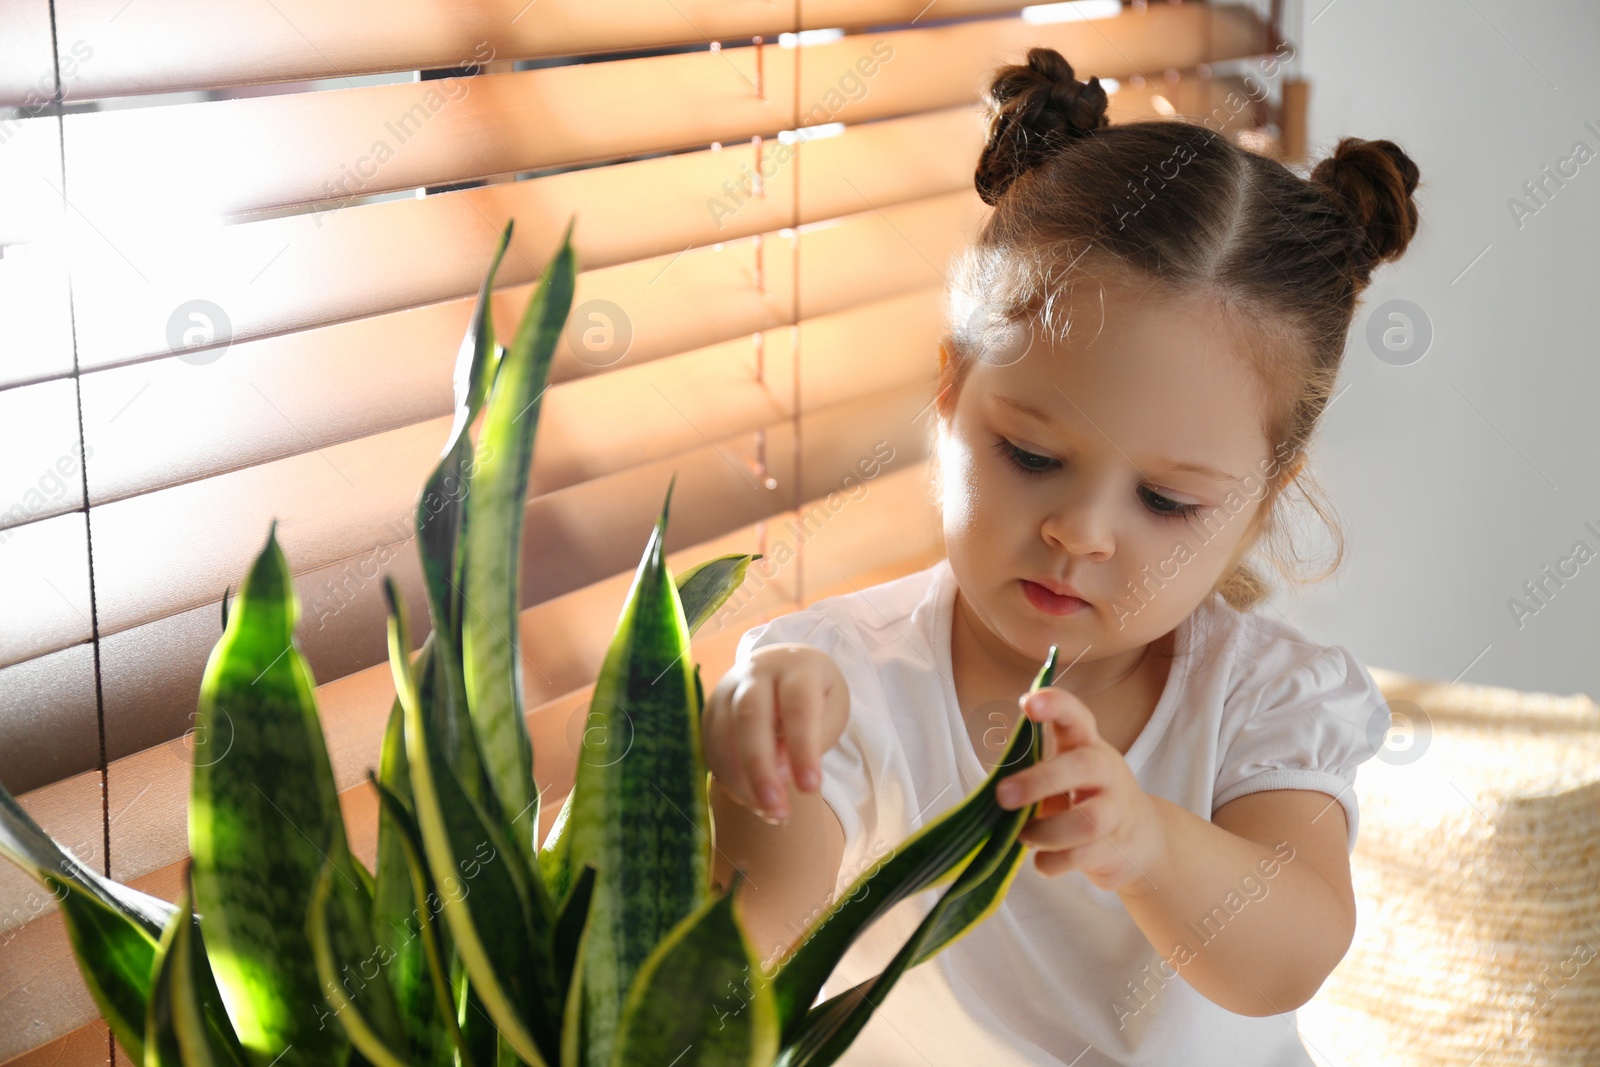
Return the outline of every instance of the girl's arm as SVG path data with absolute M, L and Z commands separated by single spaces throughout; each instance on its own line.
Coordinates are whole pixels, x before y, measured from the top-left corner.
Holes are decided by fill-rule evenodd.
M 1076 696 L 1058 687 L 1043 687 L 1020 698 L 1031 718 L 1048 723 L 1046 760 L 1002 779 L 996 798 L 1009 809 L 1040 801 L 1040 809 L 1023 828 L 1020 839 L 1040 850 L 1034 862 L 1049 877 L 1079 868 L 1097 888 L 1116 891 L 1131 916 L 1164 961 L 1202 995 L 1236 1014 L 1259 1016 L 1288 1012 L 1307 1002 L 1346 953 L 1353 938 L 1356 914 L 1351 882 L 1344 810 L 1336 798 L 1316 790 L 1266 790 L 1241 796 L 1213 811 L 1213 822 L 1144 790 L 1120 752 L 1099 736 L 1092 713 Z
M 764 966 L 792 947 L 813 921 L 827 910 L 843 858 L 844 833 L 838 818 L 819 793 L 805 792 L 789 784 L 787 822 L 772 826 L 735 800 L 713 776 L 710 794 L 714 827 L 713 880 L 719 891 L 731 884 L 734 865 L 742 869 L 747 880 L 740 887 L 738 903 L 744 928 Z
M 1354 935 L 1356 911 L 1350 873 L 1346 821 L 1342 805 L 1325 793 L 1307 790 L 1267 790 L 1239 797 L 1215 811 L 1211 822 L 1165 799 L 1151 796 L 1167 844 L 1144 874 L 1117 888 L 1120 898 L 1149 941 L 1192 987 L 1214 1002 L 1240 1015 L 1261 1016 L 1292 1011 L 1311 999 L 1348 950 Z
M 763 963 L 788 950 L 829 906 L 843 858 L 845 839 L 840 819 L 820 794 L 821 757 L 838 741 L 850 714 L 849 686 L 837 663 L 824 650 L 806 643 L 782 642 L 757 648 L 725 674 L 708 698 L 702 720 L 702 739 L 711 776 L 710 801 L 713 823 L 712 876 L 719 890 L 731 885 L 735 866 L 745 872 L 736 903 L 746 932 Z M 764 786 L 787 798 L 783 806 L 762 804 L 758 796 Z M 799 789 L 795 777 L 812 771 L 820 776 L 810 791 Z M 745 805 L 763 806 L 769 815 L 788 817 L 775 825 Z

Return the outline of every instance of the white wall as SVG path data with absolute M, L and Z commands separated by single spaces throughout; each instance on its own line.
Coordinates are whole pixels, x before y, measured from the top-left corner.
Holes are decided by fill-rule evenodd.
M 1330 409 L 1313 460 L 1348 536 L 1349 555 L 1337 578 L 1272 600 L 1313 641 L 1346 644 L 1367 664 L 1433 678 L 1600 697 L 1600 253 L 1600 6 L 1577 2 L 1524 5 L 1505 0 L 1307 0 L 1286 26 L 1310 83 L 1311 159 L 1329 154 L 1340 136 L 1395 140 L 1419 165 L 1421 230 L 1402 260 L 1377 269 L 1351 330 L 1342 378 L 1348 389 Z M 1396 367 L 1375 357 L 1365 337 L 1367 318 L 1380 304 L 1397 298 L 1412 301 L 1431 319 L 1434 337 L 1424 358 Z M 1537 206 L 1521 188 L 1573 153 L 1581 140 L 1593 156 L 1536 211 L 1518 224 L 1507 205 L 1514 196 Z M 1570 576 L 1538 603 L 1522 587 L 1564 566 Z M 1518 622 L 1507 604 L 1518 597 L 1538 612 Z

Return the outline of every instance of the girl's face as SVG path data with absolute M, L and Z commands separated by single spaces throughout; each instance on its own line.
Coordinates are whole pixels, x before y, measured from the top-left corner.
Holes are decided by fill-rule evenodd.
M 1079 286 L 1069 339 L 1060 345 L 1041 339 L 1016 354 L 974 364 L 939 428 L 938 461 L 945 547 L 960 590 L 959 611 L 997 668 L 1009 675 L 1032 677 L 1055 643 L 1063 666 L 1085 653 L 1072 669 L 1075 692 L 1093 693 L 1138 664 L 1147 645 L 1166 634 L 1194 610 L 1255 536 L 1270 448 L 1262 433 L 1264 407 L 1259 386 L 1214 309 L 1138 299 L 1108 285 L 1103 306 L 1095 285 Z M 1030 599 L 1028 582 L 1073 586 L 1088 604 L 1066 614 L 1053 613 L 1047 598 Z

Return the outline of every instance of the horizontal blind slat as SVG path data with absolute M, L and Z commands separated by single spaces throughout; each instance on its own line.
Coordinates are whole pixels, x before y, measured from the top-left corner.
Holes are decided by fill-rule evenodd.
M 242 99 L 70 114 L 64 118 L 68 170 L 76 176 L 72 200 L 90 219 L 113 215 L 121 203 L 140 202 L 163 214 L 220 215 L 319 202 L 566 164 L 706 145 L 787 127 L 793 111 L 793 64 L 768 64 L 759 84 L 753 49 L 629 59 L 518 72 Z M 135 150 L 174 165 L 137 170 L 118 165 Z M 183 150 L 196 143 L 207 145 L 203 154 Z M 588 120 L 595 113 L 609 116 L 604 124 Z
M 97 506 L 444 418 L 453 410 L 450 379 L 467 310 L 466 301 L 448 317 L 421 309 L 236 347 L 223 362 L 195 367 L 177 357 L 89 374 L 83 378 L 83 410 L 90 449 L 90 494 Z M 546 493 L 743 430 L 753 430 L 791 414 L 795 333 L 782 326 L 647 361 L 644 347 L 586 377 L 558 373 L 544 402 L 530 481 L 533 494 Z M 937 291 L 925 289 L 800 321 L 797 340 L 808 355 L 803 377 L 807 410 L 909 381 L 932 365 L 941 307 Z M 574 322 L 573 331 L 590 329 L 590 322 Z
M 390 543 L 407 531 L 417 494 L 446 442 L 452 420 L 447 416 L 416 425 L 94 507 L 93 513 L 98 619 L 102 636 L 203 604 L 219 602 L 225 589 L 236 584 L 264 542 L 268 520 L 278 518 L 278 538 L 296 571 L 304 571 L 359 556 L 376 544 Z
M 98 767 L 100 757 L 99 723 L 96 706 L 94 648 L 87 641 L 0 668 L 0 780 L 14 796 Z M 9 900 L 0 888 L 0 906 Z M 143 666 L 148 677 L 148 661 Z
M 12 664 L 91 639 L 87 533 L 82 512 L 65 514 L 0 531 L 0 603 L 6 606 L 0 614 L 0 665 Z
M 60 122 L 56 117 L 39 117 L 0 120 L 0 263 L 0 388 L 70 373 L 73 365 L 64 240 L 66 209 L 61 167 Z M 25 18 L 27 5 L 0 3 L 0 79 L 19 72 L 7 67 L 5 51 L 22 45 L 9 39 L 12 27 L 5 19 L 12 13 Z
M 78 0 L 59 11 L 63 40 L 77 43 L 82 62 L 64 81 L 70 99 L 344 77 L 418 69 L 439 69 L 493 61 L 747 40 L 799 30 L 864 27 L 1015 12 L 1026 6 L 1013 0 L 942 0 L 932 12 L 924 0 L 810 0 L 796 8 L 754 0 L 613 0 L 601 7 L 584 0 L 487 0 L 447 9 L 426 0 L 351 0 L 331 5 L 312 0 L 281 0 L 260 8 L 221 7 L 206 0 L 141 0 L 136 9 L 121 0 Z M 28 68 L 49 69 L 48 22 L 43 33 L 25 37 Z M 34 17 L 46 4 L 38 0 L 25 6 Z M 176 24 L 186 27 L 184 35 L 169 32 Z
M 515 219 L 515 233 L 496 280 L 500 286 L 534 281 L 575 215 L 574 244 L 584 272 L 652 258 L 661 267 L 679 253 L 782 228 L 968 189 L 982 139 L 981 123 L 966 109 L 951 109 L 878 123 L 804 141 L 805 167 L 794 165 L 790 148 L 768 138 L 757 166 L 755 146 L 747 143 L 429 196 L 172 234 L 116 236 L 116 249 L 95 238 L 74 265 L 80 349 L 87 368 L 169 353 L 169 317 L 181 304 L 201 296 L 224 309 L 232 342 L 474 295 L 505 220 Z M 758 165 L 765 182 L 762 193 L 753 190 Z
M 62 196 L 60 122 L 55 116 L 8 118 L 0 123 L 0 201 L 6 208 L 0 215 L 0 246 L 35 240 L 59 230 L 63 205 Z
M 556 166 L 722 143 L 821 122 L 854 122 L 953 106 L 974 99 L 988 70 L 1038 44 L 1060 48 L 1083 71 L 1118 79 L 1258 53 L 1266 46 L 1259 22 L 1246 8 L 1164 4 L 1106 21 L 1036 25 L 1014 18 L 856 35 L 798 50 L 798 60 L 763 45 L 773 61 L 758 64 L 754 47 L 654 56 L 515 72 L 296 94 L 67 115 L 64 120 L 68 167 L 75 176 L 73 202 L 90 219 L 112 216 L 118 203 L 139 202 L 159 213 L 226 214 L 325 201 Z M 135 146 L 154 159 L 183 160 L 184 165 L 132 170 L 118 165 Z M 609 116 L 605 124 L 585 120 L 597 112 Z
M 83 450 L 79 445 L 76 384 L 68 377 L 0 391 L 0 520 L 0 551 L 4 550 L 9 528 L 81 508 L 83 500 L 82 476 Z
M 898 114 L 959 105 L 976 100 L 998 65 L 1022 62 L 1031 47 L 1052 47 L 1068 58 L 1081 80 L 1093 76 L 1122 80 L 1138 76 L 1149 80 L 1204 64 L 1266 52 L 1265 26 L 1250 9 L 1237 5 L 1187 4 L 1154 4 L 1142 11 L 1128 10 L 1116 18 L 1036 24 L 1017 18 L 1002 18 L 878 34 L 853 35 L 800 51 L 798 98 L 802 124 L 823 121 L 853 123 Z
M 52 100 L 56 87 L 56 67 L 52 47 L 49 0 L 0 0 L 0 25 L 5 29 L 0 35 L 0 107 L 35 108 Z
M 207 603 L 105 636 L 101 643 L 101 690 L 105 707 L 106 757 L 115 761 L 191 731 L 202 672 L 221 631 L 220 604 Z M 11 790 L 34 789 L 98 763 L 92 648 L 86 643 L 0 669 L 0 777 Z M 384 574 L 393 575 L 414 617 L 426 619 L 426 605 L 413 544 L 401 541 L 375 545 L 360 555 L 294 576 L 303 615 L 296 635 L 317 679 L 326 681 L 351 674 L 386 659 L 385 616 L 377 579 Z M 40 745 L 40 716 L 59 722 L 66 742 L 56 764 L 28 761 L 29 748 Z
M 108 1030 L 102 1018 L 95 1017 L 89 1022 L 14 1059 L 3 1061 L 6 1067 L 105 1067 L 108 1042 Z M 56 1020 L 56 1012 L 52 1010 L 49 1024 L 53 1028 L 69 1023 Z M 124 1067 L 125 1061 L 119 1048 L 118 1067 Z
M 61 241 L 43 241 L 5 246 L 0 257 L 0 351 L 5 353 L 0 365 L 0 389 L 67 376 L 74 370 L 73 340 L 67 268 Z

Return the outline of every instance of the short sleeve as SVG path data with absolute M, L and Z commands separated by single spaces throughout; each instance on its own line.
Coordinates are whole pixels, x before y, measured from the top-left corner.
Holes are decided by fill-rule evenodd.
M 1303 643 L 1280 642 L 1284 655 L 1275 655 L 1276 648 L 1262 650 L 1245 682 L 1230 697 L 1236 703 L 1239 721 L 1221 757 L 1214 791 L 1213 812 L 1237 797 L 1264 790 L 1291 789 L 1327 792 L 1343 806 L 1347 821 L 1347 851 L 1353 851 L 1358 830 L 1358 807 L 1354 789 L 1357 768 L 1380 750 L 1390 720 L 1387 702 L 1366 668 L 1343 646 L 1322 646 L 1307 660 Z
M 864 646 L 852 631 L 854 625 L 810 608 L 777 617 L 750 629 L 739 639 L 734 662 L 743 663 L 756 649 L 772 644 L 796 642 L 812 645 L 831 655 L 844 675 L 851 697 L 850 717 L 837 743 L 822 754 L 820 794 L 839 820 L 844 834 L 844 849 L 836 888 L 842 889 L 853 882 L 867 843 L 879 837 L 880 795 L 884 787 L 882 760 L 873 756 L 884 749 L 886 723 L 882 716 L 865 714 L 866 707 L 877 705 L 881 686 Z

